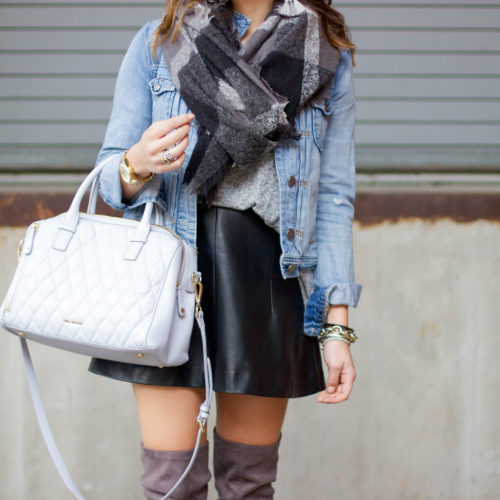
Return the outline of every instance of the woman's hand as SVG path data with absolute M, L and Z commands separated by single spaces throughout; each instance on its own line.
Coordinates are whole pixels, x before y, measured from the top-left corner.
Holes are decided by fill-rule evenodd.
M 134 145 L 128 150 L 127 159 L 137 177 L 142 178 L 148 177 L 151 173 L 158 174 L 179 169 L 182 165 L 186 158 L 185 151 L 189 143 L 190 122 L 194 119 L 195 114 L 189 113 L 152 123 L 144 132 L 139 142 Z M 129 185 L 122 180 L 123 200 L 129 200 L 141 189 L 143 185 Z M 166 150 L 176 159 L 166 164 L 162 161 L 161 154 Z
M 338 340 L 330 340 L 324 344 L 324 348 L 323 353 L 325 362 L 328 368 L 329 372 L 326 384 L 327 388 L 318 395 L 317 401 L 325 404 L 338 403 L 349 398 L 356 375 L 355 370 L 350 351 L 350 345 L 345 342 Z
M 350 351 L 350 344 L 339 340 L 330 340 L 324 344 L 323 356 L 329 372 L 326 384 L 326 390 L 320 393 L 316 401 L 328 404 L 333 403 L 338 403 L 347 399 L 350 395 L 356 374 Z M 347 305 L 330 305 L 327 317 L 327 322 L 333 324 L 348 325 L 348 309 Z
M 145 178 L 151 173 L 159 174 L 180 168 L 185 159 L 185 150 L 189 143 L 189 137 L 190 123 L 194 118 L 194 114 L 190 113 L 172 117 L 172 118 L 152 123 L 143 134 L 139 142 L 130 148 L 127 154 L 127 157 L 136 175 Z M 163 163 L 161 153 L 167 149 L 175 160 L 167 164 Z

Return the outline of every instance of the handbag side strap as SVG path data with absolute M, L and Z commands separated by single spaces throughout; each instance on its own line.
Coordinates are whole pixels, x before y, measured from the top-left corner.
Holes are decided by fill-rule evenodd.
M 213 380 L 210 360 L 207 353 L 206 333 L 203 312 L 200 308 L 195 315 L 198 324 L 202 342 L 204 365 L 205 389 L 206 398 L 200 407 L 200 410 L 197 419 L 200 427 L 197 434 L 196 442 L 190 461 L 183 473 L 174 485 L 161 500 L 167 500 L 187 476 L 194 462 L 198 452 L 201 439 L 202 433 L 206 431 L 206 425 L 209 415 L 211 402 L 213 395 Z
M 20 338 L 21 345 L 26 368 L 29 387 L 39 426 L 49 452 L 59 474 L 66 486 L 77 499 L 81 500 L 85 500 L 84 496 L 81 494 L 75 485 L 60 453 L 48 422 L 40 393 L 39 387 L 33 366 L 27 343 L 25 338 Z
M 68 489 L 78 500 L 86 500 L 75 485 L 68 470 L 57 446 L 46 415 L 38 384 L 28 346 L 25 338 L 20 338 L 22 351 L 27 373 L 28 383 L 38 423 L 45 442 L 54 464 L 61 478 Z M 205 323 L 204 324 L 203 312 L 198 310 L 196 317 L 199 328 L 202 341 L 204 365 L 205 388 L 206 400 L 202 403 L 197 419 L 200 427 L 198 431 L 195 447 L 190 461 L 184 472 L 173 487 L 161 500 L 166 500 L 183 481 L 191 468 L 197 455 L 202 434 L 206 429 L 206 423 L 209 415 L 211 402 L 213 395 L 213 383 L 211 365 L 207 353 Z

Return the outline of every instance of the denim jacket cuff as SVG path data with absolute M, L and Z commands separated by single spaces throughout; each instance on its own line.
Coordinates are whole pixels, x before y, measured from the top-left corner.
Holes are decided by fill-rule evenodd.
M 111 155 L 102 161 L 104 165 L 99 177 L 99 192 L 103 200 L 114 209 L 121 210 L 125 210 L 128 206 L 122 202 L 122 190 L 119 172 L 119 166 L 123 153 L 120 153 Z
M 320 288 L 311 294 L 305 308 L 304 317 L 304 334 L 310 336 L 317 336 L 320 330 L 326 321 L 327 316 L 330 305 L 343 304 L 350 306 L 356 306 L 358 302 L 362 287 L 360 284 L 348 283 L 339 283 L 326 287 Z
M 130 201 L 126 206 L 127 209 L 133 209 L 146 203 L 151 201 L 155 203 L 159 203 L 160 198 L 159 193 L 161 186 L 161 175 L 155 175 L 151 180 L 144 185 L 141 189 Z
M 329 288 L 328 295 L 328 305 L 346 305 L 354 307 L 357 306 L 362 289 L 362 285 L 354 283 L 337 283 Z
M 108 205 L 118 210 L 125 210 L 135 208 L 149 201 L 158 202 L 159 196 L 159 192 L 161 185 L 161 176 L 156 176 L 143 187 L 127 204 L 122 201 L 123 195 L 119 171 L 119 166 L 123 153 L 119 153 L 108 157 L 104 161 L 106 164 L 101 172 L 99 182 L 99 191 L 102 198 Z

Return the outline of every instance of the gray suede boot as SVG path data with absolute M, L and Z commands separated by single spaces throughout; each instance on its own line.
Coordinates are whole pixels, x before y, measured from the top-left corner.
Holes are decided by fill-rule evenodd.
M 192 450 L 168 451 L 152 450 L 144 447 L 141 442 L 141 459 L 145 468 L 141 480 L 147 500 L 160 500 L 172 487 L 182 475 L 192 456 Z M 208 483 L 211 477 L 208 465 L 209 446 L 208 442 L 200 447 L 194 463 L 187 476 L 169 498 L 173 500 L 206 500 L 208 492 Z
M 281 438 L 275 443 L 268 445 L 249 445 L 226 440 L 219 436 L 214 428 L 214 466 L 215 486 L 219 494 L 219 500 L 233 500 L 248 499 L 257 500 L 273 498 L 274 490 L 271 483 L 276 481 L 278 457 L 278 450 Z

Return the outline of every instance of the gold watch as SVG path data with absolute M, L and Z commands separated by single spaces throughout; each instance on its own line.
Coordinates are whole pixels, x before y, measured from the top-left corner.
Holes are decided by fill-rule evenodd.
M 146 178 L 139 178 L 135 173 L 127 158 L 127 151 L 122 158 L 119 166 L 120 174 L 122 178 L 127 184 L 134 185 L 141 185 L 146 183 L 154 177 L 154 173 L 150 173 Z

